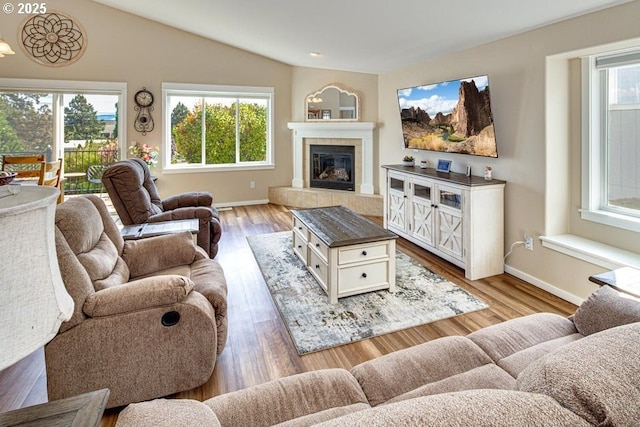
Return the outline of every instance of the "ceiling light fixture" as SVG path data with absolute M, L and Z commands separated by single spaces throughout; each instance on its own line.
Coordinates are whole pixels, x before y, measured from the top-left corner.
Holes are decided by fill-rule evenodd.
M 311 55 L 309 56 L 315 57 L 319 57 L 320 55 L 320 53 L 313 51 L 309 53 Z
M 16 53 L 11 49 L 11 48 L 7 42 L 3 40 L 2 36 L 0 36 L 0 57 L 4 57 L 6 55 L 11 55 Z

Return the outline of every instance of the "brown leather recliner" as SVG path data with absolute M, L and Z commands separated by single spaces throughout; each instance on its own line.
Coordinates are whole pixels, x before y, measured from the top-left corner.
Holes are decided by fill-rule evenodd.
M 208 381 L 213 372 L 217 358 L 224 348 L 227 336 L 227 287 L 223 270 L 218 262 L 209 258 L 205 251 L 196 245 L 188 232 L 124 241 L 103 200 L 94 195 L 72 198 L 58 205 L 56 212 L 56 252 L 63 282 L 75 305 L 71 319 L 63 323 L 56 337 L 45 346 L 48 398 L 55 400 L 103 388 L 110 388 L 108 408 L 163 396 L 194 388 Z
M 146 163 L 139 158 L 132 158 L 115 163 L 106 169 L 103 174 L 102 181 L 123 224 L 128 225 L 154 222 L 197 218 L 199 222 L 199 232 L 197 238 L 197 244 L 208 252 L 210 258 L 214 258 L 218 250 L 218 245 L 222 232 L 218 211 L 212 206 L 213 200 L 212 195 L 208 192 L 188 192 L 161 199 Z

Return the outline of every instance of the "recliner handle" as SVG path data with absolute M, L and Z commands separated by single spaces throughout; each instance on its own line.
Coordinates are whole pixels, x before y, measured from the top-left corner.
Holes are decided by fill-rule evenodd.
M 162 315 L 161 322 L 163 326 L 170 327 L 175 325 L 179 322 L 180 318 L 180 313 L 176 311 L 170 311 L 168 312 L 167 312 Z

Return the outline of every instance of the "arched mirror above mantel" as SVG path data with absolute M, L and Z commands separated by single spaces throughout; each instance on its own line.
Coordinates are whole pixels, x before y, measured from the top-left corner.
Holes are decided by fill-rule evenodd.
M 359 97 L 357 93 L 349 91 L 336 85 L 328 85 L 316 92 L 310 94 L 306 97 L 305 104 L 307 121 L 359 121 L 360 107 Z

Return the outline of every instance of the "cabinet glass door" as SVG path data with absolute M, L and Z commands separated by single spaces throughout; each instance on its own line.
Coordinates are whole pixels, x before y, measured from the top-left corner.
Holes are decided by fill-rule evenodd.
M 394 177 L 390 177 L 389 180 L 389 185 L 390 189 L 396 190 L 399 191 L 404 192 L 404 180 Z
M 414 179 L 412 182 L 412 190 L 411 209 L 412 215 L 410 229 L 412 237 L 421 241 L 430 246 L 434 246 L 433 229 L 433 198 L 435 191 L 435 186 L 431 182 Z
M 406 207 L 405 182 L 404 177 L 400 177 L 396 175 L 388 175 L 388 182 L 387 227 L 403 232 L 405 231 L 407 225 L 406 222 Z
M 413 194 L 414 198 L 418 198 L 426 200 L 432 200 L 432 189 L 431 185 L 425 184 L 427 185 L 424 185 L 418 182 L 414 182 L 413 187 Z
M 445 186 L 439 186 L 438 191 L 438 198 L 439 202 L 438 209 L 438 226 L 437 245 L 438 249 L 462 261 L 464 244 L 463 239 L 463 227 L 462 218 L 463 196 L 462 191 L 458 189 Z
M 443 205 L 457 210 L 462 210 L 462 194 L 457 190 L 448 190 L 440 187 L 439 196 L 439 205 Z

